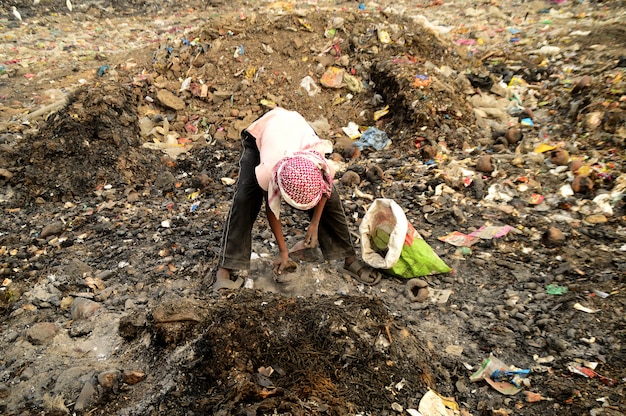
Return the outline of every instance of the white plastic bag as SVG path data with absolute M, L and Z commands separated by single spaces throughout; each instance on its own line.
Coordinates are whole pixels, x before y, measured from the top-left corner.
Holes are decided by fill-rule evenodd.
M 315 82 L 311 76 L 306 76 L 301 80 L 300 87 L 307 91 L 307 92 L 309 96 L 314 96 L 321 90 L 320 88 Z
M 401 254 L 404 241 L 408 228 L 408 221 L 402 209 L 394 200 L 388 199 L 376 199 L 369 208 L 364 217 L 359 228 L 361 239 L 362 256 L 363 260 L 373 267 L 380 269 L 389 269 L 393 267 L 398 260 Z M 386 254 L 384 258 L 372 244 L 370 237 L 374 232 L 376 228 L 380 228 L 390 236 Z
M 401 207 L 394 201 L 390 199 L 376 199 L 366 213 L 359 229 L 361 236 L 363 260 L 373 267 L 384 270 L 391 275 L 404 278 L 411 278 L 450 272 L 450 267 L 445 264 L 408 221 Z

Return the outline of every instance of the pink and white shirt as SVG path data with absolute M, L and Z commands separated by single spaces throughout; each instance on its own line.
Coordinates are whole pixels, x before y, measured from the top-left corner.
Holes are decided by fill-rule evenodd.
M 261 188 L 267 192 L 274 167 L 281 159 L 297 151 L 310 150 L 315 150 L 323 155 L 332 151 L 332 142 L 320 139 L 304 117 L 297 112 L 278 107 L 273 109 L 251 124 L 246 130 L 256 139 L 256 143 L 260 153 L 260 163 L 255 169 L 257 180 Z M 335 173 L 334 168 L 329 164 L 330 172 L 333 178 Z

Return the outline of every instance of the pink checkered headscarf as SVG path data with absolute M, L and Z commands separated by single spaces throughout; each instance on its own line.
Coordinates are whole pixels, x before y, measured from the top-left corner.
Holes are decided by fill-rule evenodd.
M 268 200 L 270 208 L 276 217 L 279 218 L 281 197 L 290 205 L 298 209 L 307 210 L 316 206 L 323 196 L 330 197 L 332 190 L 332 179 L 329 167 L 325 159 L 317 151 L 299 151 L 282 159 L 275 165 L 268 190 Z

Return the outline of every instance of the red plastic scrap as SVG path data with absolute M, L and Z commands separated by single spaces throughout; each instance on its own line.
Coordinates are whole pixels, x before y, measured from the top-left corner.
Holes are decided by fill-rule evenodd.
M 616 380 L 610 378 L 602 375 L 589 368 L 581 366 L 575 366 L 571 365 L 567 368 L 573 373 L 582 375 L 586 377 L 591 378 L 597 377 L 602 383 L 608 386 L 612 386 L 616 384 Z

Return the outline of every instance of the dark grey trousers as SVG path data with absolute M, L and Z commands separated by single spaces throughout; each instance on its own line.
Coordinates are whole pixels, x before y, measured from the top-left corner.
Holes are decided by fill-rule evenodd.
M 263 191 L 256 179 L 255 168 L 260 162 L 260 155 L 254 137 L 244 130 L 242 134 L 242 152 L 239 162 L 239 174 L 234 195 L 225 224 L 221 245 L 218 266 L 233 270 L 249 270 L 250 264 L 253 226 L 263 203 Z M 355 254 L 354 248 L 340 197 L 334 186 L 331 196 L 326 203 L 320 221 L 318 232 L 318 239 L 320 248 L 326 260 L 339 260 Z M 312 216 L 313 210 L 309 210 L 309 216 Z

